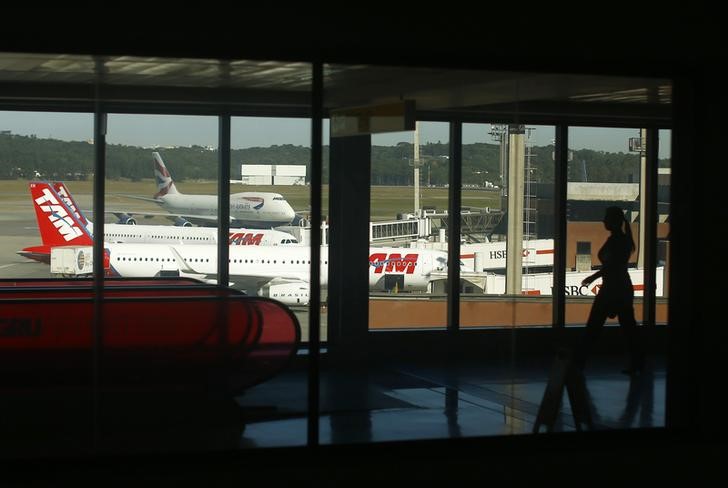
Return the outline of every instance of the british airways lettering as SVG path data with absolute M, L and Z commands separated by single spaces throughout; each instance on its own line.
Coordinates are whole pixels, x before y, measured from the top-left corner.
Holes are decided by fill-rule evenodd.
M 264 203 L 264 199 L 259 197 L 244 197 L 244 199 L 253 203 L 253 209 L 258 210 L 259 210 L 263 207 Z
M 263 233 L 252 234 L 254 233 L 230 233 L 229 238 L 229 245 L 260 245 L 263 238 Z
M 397 253 L 385 254 L 387 253 L 374 253 L 369 256 L 369 262 L 371 266 L 375 268 L 374 274 L 380 274 L 384 272 L 388 273 L 392 272 L 410 274 L 414 273 L 416 264 L 418 259 L 418 254 L 408 254 L 403 257 Z
M 49 220 L 58 230 L 66 241 L 70 241 L 82 235 L 82 231 L 75 224 L 73 219 L 48 188 L 44 188 L 42 196 L 34 199 L 40 209 L 47 214 Z

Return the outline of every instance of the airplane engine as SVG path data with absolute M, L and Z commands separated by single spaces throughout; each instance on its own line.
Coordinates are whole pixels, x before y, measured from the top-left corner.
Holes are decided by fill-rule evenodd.
M 274 299 L 287 305 L 307 305 L 309 301 L 309 285 L 306 283 L 287 283 L 283 284 L 279 284 L 267 285 L 259 290 L 258 295 L 268 297 Z
M 183 218 L 177 217 L 174 222 L 175 227 L 176 226 L 187 227 L 191 227 L 192 223 L 187 220 Z
M 129 225 L 136 225 L 136 220 L 132 217 L 128 215 L 124 214 L 119 216 L 118 224 Z

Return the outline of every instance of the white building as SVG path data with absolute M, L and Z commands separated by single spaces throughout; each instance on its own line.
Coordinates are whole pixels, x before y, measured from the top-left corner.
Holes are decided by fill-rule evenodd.
M 306 176 L 306 165 L 271 165 L 243 164 L 241 167 L 241 183 L 251 185 L 304 185 Z

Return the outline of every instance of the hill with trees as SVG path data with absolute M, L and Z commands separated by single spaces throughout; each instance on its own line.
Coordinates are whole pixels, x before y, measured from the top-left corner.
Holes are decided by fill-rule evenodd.
M 88 179 L 93 173 L 94 151 L 92 143 L 81 141 L 65 141 L 0 133 L 0 179 L 24 179 L 41 178 L 65 180 Z M 217 180 L 217 151 L 198 146 L 151 149 L 133 146 L 108 144 L 106 178 L 136 180 L 152 177 L 152 150 L 158 150 L 176 180 Z M 573 158 L 569 166 L 569 181 L 622 182 L 639 181 L 639 156 L 634 153 L 612 153 L 587 149 L 573 150 Z M 372 184 L 397 186 L 413 184 L 413 144 L 403 142 L 393 146 L 372 146 Z M 255 147 L 231 150 L 231 177 L 240 178 L 241 164 L 310 164 L 310 149 L 304 146 L 274 145 L 269 147 Z M 500 185 L 499 146 L 495 144 L 475 143 L 463 145 L 463 161 L 462 174 L 463 184 L 482 186 L 488 181 Z M 428 143 L 421 146 L 421 185 L 441 186 L 448 184 L 449 144 Z M 553 183 L 553 146 L 533 146 L 528 149 L 533 182 Z M 328 181 L 328 146 L 324 146 L 324 183 Z M 666 166 L 670 161 L 662 160 L 659 165 Z

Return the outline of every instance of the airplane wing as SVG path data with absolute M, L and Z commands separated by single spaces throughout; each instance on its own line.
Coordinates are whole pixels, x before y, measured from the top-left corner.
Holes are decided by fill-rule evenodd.
M 231 286 L 244 290 L 250 294 L 255 292 L 259 289 L 267 284 L 308 283 L 308 275 L 304 276 L 294 273 L 281 275 L 280 271 L 273 274 L 260 273 L 250 274 L 230 274 Z M 198 279 L 212 284 L 217 276 L 199 272 L 187 262 L 183 258 L 174 247 L 169 247 L 180 269 L 180 274 L 184 276 Z
M 174 221 L 182 219 L 194 224 L 202 226 L 216 226 L 218 221 L 217 216 L 209 215 L 180 214 L 163 211 L 136 210 L 123 209 L 105 209 L 105 213 L 113 215 L 123 224 L 130 218 L 139 216 L 148 219 L 155 217 L 162 217 Z M 94 212 L 86 212 L 92 215 Z M 234 219 L 230 218 L 231 224 Z
M 308 284 L 308 280 L 304 280 L 296 276 L 278 276 L 246 275 L 230 275 L 231 285 L 232 286 L 237 289 L 243 290 L 250 295 L 255 295 L 263 286 L 271 284 L 287 284 L 291 283 L 302 284 Z
M 114 196 L 135 199 L 150 202 L 152 202 L 158 204 L 162 204 L 163 200 L 151 197 L 147 197 L 143 196 L 126 194 L 113 194 Z

